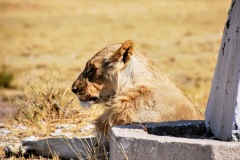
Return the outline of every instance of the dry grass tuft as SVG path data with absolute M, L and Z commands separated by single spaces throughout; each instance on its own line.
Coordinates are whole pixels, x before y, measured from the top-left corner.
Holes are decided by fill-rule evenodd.
M 50 76 L 43 76 L 38 80 L 30 80 L 28 83 L 24 92 L 25 97 L 16 99 L 16 104 L 18 111 L 12 123 L 22 124 L 29 127 L 31 131 L 22 135 L 26 136 L 31 135 L 37 135 L 41 137 L 48 136 L 55 130 L 58 124 L 74 124 L 78 126 L 69 131 L 74 132 L 74 136 L 85 136 L 91 133 L 80 133 L 79 129 L 90 123 L 98 116 L 102 113 L 104 108 L 98 105 L 97 105 L 92 108 L 88 109 L 80 108 L 78 103 L 75 103 L 77 99 L 71 92 L 69 87 L 64 88 L 61 84 L 60 80 L 56 76 L 52 75 Z
M 51 118 L 51 121 L 57 118 L 66 118 L 66 117 L 69 113 L 69 111 L 73 112 L 73 98 L 69 92 L 69 89 L 64 89 L 64 90 L 61 88 L 59 80 L 56 81 L 55 78 L 48 79 L 46 76 L 42 76 L 39 80 L 35 81 L 31 81 L 28 83 L 29 89 L 25 95 L 27 96 L 26 98 L 22 99 L 18 99 L 17 103 L 18 109 L 18 113 L 15 119 L 19 122 L 25 125 L 33 124 L 37 124 L 42 121 L 48 122 Z
M 2 65 L 1 67 L 0 65 L 0 88 L 10 88 L 14 87 L 12 86 L 12 82 L 14 77 L 13 71 L 7 66 L 6 65 Z

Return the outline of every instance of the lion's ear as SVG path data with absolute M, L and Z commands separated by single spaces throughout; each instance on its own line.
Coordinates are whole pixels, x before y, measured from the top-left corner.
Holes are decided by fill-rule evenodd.
M 130 62 L 129 61 L 133 53 L 134 48 L 134 44 L 133 41 L 129 40 L 128 40 L 126 41 L 125 41 L 117 51 L 115 55 L 115 59 L 116 58 L 120 60 L 124 63 Z
M 134 48 L 134 44 L 133 41 L 129 40 L 125 41 L 119 49 L 119 51 L 121 55 L 122 61 L 125 63 L 129 62 L 130 59 L 133 53 Z

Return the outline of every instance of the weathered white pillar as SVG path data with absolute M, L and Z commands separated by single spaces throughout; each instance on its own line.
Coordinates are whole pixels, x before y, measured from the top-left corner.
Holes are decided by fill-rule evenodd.
M 206 122 L 205 120 L 206 125 L 213 133 L 215 137 L 221 140 L 240 140 L 240 77 L 240 35 L 239 31 L 240 25 L 240 0 L 233 0 L 228 14 L 228 18 L 225 26 L 217 63 L 213 79 L 209 98 L 205 114 Z

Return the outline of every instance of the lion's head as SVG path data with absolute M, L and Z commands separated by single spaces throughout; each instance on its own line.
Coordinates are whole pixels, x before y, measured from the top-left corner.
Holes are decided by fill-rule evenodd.
M 80 101 L 81 106 L 88 107 L 92 105 L 97 103 L 106 102 L 113 97 L 116 93 L 118 88 L 119 80 L 119 73 L 127 67 L 133 53 L 134 49 L 134 45 L 132 41 L 128 40 L 121 44 L 116 44 L 110 45 L 105 48 L 92 57 L 86 64 L 85 68 L 79 76 L 72 86 L 72 90 L 78 97 Z

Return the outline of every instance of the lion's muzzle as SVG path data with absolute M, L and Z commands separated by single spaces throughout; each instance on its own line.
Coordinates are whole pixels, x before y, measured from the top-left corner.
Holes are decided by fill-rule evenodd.
M 84 107 L 89 107 L 94 104 L 98 102 L 99 98 L 97 97 L 99 96 L 93 93 L 91 93 L 91 91 L 95 91 L 93 87 L 88 83 L 84 83 L 84 81 L 82 80 L 77 79 L 73 84 L 71 90 L 72 88 L 72 92 L 77 95 L 78 98 L 80 102 L 80 105 Z

